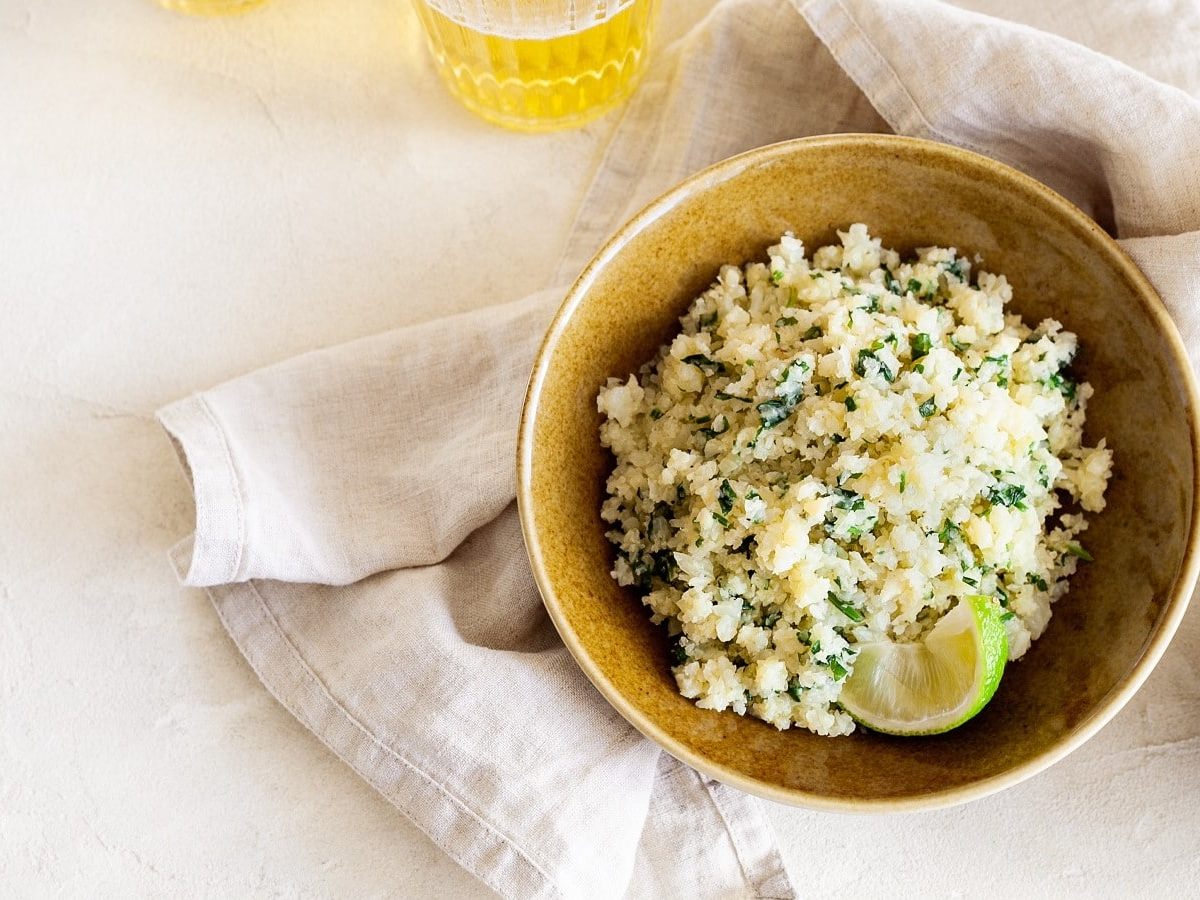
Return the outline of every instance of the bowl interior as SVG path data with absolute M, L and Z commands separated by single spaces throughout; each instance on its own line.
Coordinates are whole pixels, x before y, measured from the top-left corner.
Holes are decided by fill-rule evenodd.
M 715 167 L 656 204 L 618 235 L 580 279 L 547 340 L 526 411 L 528 470 L 522 473 L 523 514 L 534 561 L 551 614 L 587 674 L 627 718 L 686 762 L 752 791 L 800 804 L 841 807 L 952 802 L 1000 786 L 1008 773 L 1049 761 L 1088 723 L 1116 712 L 1143 657 L 1161 652 L 1160 626 L 1176 622 L 1190 588 L 1195 450 L 1189 379 L 1174 333 L 1151 289 L 1093 223 L 1039 185 L 989 160 L 939 145 L 897 138 L 841 136 L 779 144 Z M 754 719 L 699 709 L 679 695 L 668 670 L 664 632 L 651 625 L 639 600 L 611 580 L 612 554 L 598 513 L 611 460 L 598 441 L 597 391 L 606 378 L 635 372 L 678 327 L 677 318 L 724 264 L 759 259 L 784 230 L 792 230 L 811 249 L 836 240 L 836 229 L 861 220 L 889 247 L 904 250 L 936 244 L 982 255 L 984 269 L 1005 273 L 1014 287 L 1013 309 L 1032 321 L 1054 316 L 1079 335 L 1083 347 L 1075 368 L 1097 391 L 1088 409 L 1087 440 L 1106 438 L 1116 457 L 1106 512 L 1094 516 L 1085 540 L 1096 561 L 1080 568 L 1046 632 L 1021 661 L 1009 667 L 995 700 L 970 723 L 942 737 L 891 739 L 860 730 L 848 738 L 822 738 L 800 730 L 782 732 Z

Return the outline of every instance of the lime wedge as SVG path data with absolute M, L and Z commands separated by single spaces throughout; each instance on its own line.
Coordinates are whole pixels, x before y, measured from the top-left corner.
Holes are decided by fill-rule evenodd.
M 946 732 L 968 721 L 988 703 L 999 685 L 1007 658 L 1007 636 L 998 602 L 987 596 L 967 596 L 948 612 L 919 643 L 872 642 L 858 645 L 859 651 L 838 702 L 860 724 L 875 731 L 896 735 L 930 735 Z

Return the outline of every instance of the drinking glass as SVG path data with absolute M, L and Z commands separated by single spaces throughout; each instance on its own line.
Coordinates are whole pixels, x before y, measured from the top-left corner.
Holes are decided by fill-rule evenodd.
M 445 84 L 464 105 L 488 121 L 514 129 L 537 131 L 580 125 L 601 115 L 629 95 L 641 73 L 652 35 L 659 0 L 413 0 L 430 50 Z

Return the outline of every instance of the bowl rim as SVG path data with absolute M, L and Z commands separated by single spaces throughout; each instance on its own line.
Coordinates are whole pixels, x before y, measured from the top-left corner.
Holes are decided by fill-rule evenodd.
M 523 404 L 517 443 L 517 502 L 522 531 L 533 574 L 550 619 L 581 670 L 611 706 L 639 732 L 675 758 L 710 777 L 760 797 L 793 806 L 844 813 L 891 812 L 944 808 L 976 800 L 1013 786 L 1041 772 L 1085 743 L 1117 714 L 1144 683 L 1170 643 L 1187 608 L 1200 568 L 1200 420 L 1197 415 L 1197 384 L 1184 344 L 1156 289 L 1113 238 L 1077 206 L 1041 182 L 995 159 L 945 143 L 897 135 L 843 133 L 794 139 L 767 145 L 728 158 L 688 177 L 645 206 L 614 233 L 588 263 L 566 294 L 539 347 Z M 1163 338 L 1182 379 L 1192 446 L 1193 499 L 1183 560 L 1157 625 L 1132 668 L 1090 714 L 1054 744 L 1012 768 L 976 782 L 907 797 L 843 798 L 772 784 L 713 761 L 669 735 L 631 704 L 600 670 L 570 626 L 548 573 L 534 521 L 533 476 L 534 425 L 551 358 L 572 316 L 601 271 L 634 237 L 693 194 L 734 178 L 746 170 L 792 154 L 798 148 L 864 147 L 921 151 L 972 167 L 982 167 L 1049 207 L 1096 242 L 1130 283 Z

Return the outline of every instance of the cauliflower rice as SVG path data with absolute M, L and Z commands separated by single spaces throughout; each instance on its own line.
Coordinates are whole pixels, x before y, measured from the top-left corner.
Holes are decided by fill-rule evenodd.
M 1082 513 L 1102 511 L 1113 458 L 1104 441 L 1089 449 L 1081 441 L 1090 385 L 1072 380 L 1067 370 L 1077 351 L 1076 337 L 1050 318 L 1031 329 L 1003 308 L 1013 295 L 1005 276 L 979 271 L 952 248 L 925 248 L 905 262 L 857 223 L 807 259 L 802 242 L 787 233 L 769 251 L 770 265 L 727 266 L 681 319 L 682 332 L 627 382 L 612 378 L 598 396 L 602 442 L 616 457 L 602 510 L 616 554 L 615 580 L 640 589 L 656 623 L 665 623 L 672 640 L 672 668 L 681 693 L 704 708 L 754 715 L 784 730 L 795 724 L 823 735 L 849 734 L 855 724 L 837 703 L 860 642 L 918 640 L 965 594 L 991 595 L 1003 608 L 1012 660 L 1042 634 L 1080 559 L 1090 558 L 1076 539 L 1088 526 Z

